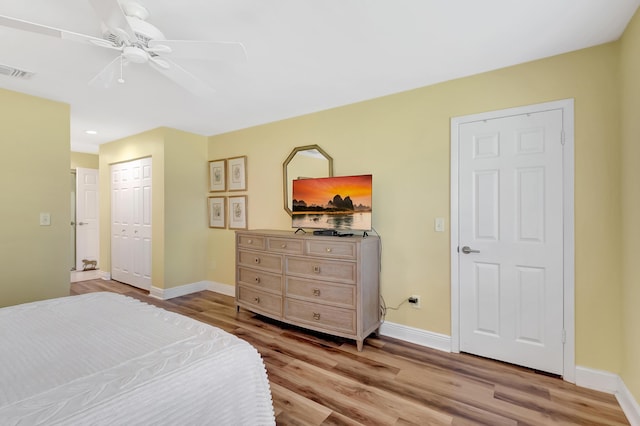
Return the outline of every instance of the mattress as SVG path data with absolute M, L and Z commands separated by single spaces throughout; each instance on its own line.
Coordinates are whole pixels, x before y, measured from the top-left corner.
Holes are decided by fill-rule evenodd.
M 14 306 L 0 309 L 0 425 L 76 424 L 145 425 L 271 425 L 275 424 L 271 394 L 264 364 L 257 350 L 246 342 L 222 330 L 181 315 L 167 311 L 116 293 L 91 293 Z

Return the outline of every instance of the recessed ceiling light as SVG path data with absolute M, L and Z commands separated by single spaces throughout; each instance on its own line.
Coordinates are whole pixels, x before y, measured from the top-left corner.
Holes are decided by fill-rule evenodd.
M 85 133 L 91 135 L 96 135 L 98 132 L 94 130 L 86 130 Z

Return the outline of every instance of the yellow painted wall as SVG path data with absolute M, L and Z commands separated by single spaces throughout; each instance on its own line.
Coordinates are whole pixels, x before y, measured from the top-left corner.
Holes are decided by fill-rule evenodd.
M 637 265 L 637 248 L 640 237 L 640 146 L 638 139 L 640 131 L 640 13 L 636 13 L 621 39 L 621 71 L 622 139 L 622 230 L 622 282 L 623 302 L 622 309 L 623 337 L 624 341 L 622 379 L 637 401 L 640 401 L 640 275 Z
M 165 137 L 165 192 L 164 196 L 165 224 L 165 288 L 203 281 L 206 277 L 207 247 L 207 190 L 208 184 L 207 137 L 166 128 Z
M 450 117 L 561 99 L 575 98 L 576 225 L 576 364 L 618 373 L 621 367 L 620 266 L 620 196 L 618 170 L 620 166 L 618 80 L 618 44 L 613 43 L 576 52 L 304 116 L 216 136 L 209 138 L 209 159 L 248 155 L 248 220 L 250 228 L 290 229 L 290 219 L 282 207 L 281 164 L 294 146 L 318 144 L 333 157 L 335 175 L 370 173 L 374 174 L 373 225 L 382 237 L 383 245 L 381 279 L 382 295 L 392 307 L 413 293 L 422 296 L 422 310 L 403 308 L 388 313 L 388 321 L 450 335 L 450 278 L 449 233 L 434 233 L 434 217 L 449 217 Z M 233 285 L 233 232 L 226 230 L 210 230 L 208 279 Z M 409 201 L 412 207 L 410 213 L 400 212 L 397 207 Z
M 71 164 L 71 169 L 82 168 L 95 169 L 99 169 L 99 157 L 97 154 L 93 154 L 76 152 L 70 152 Z
M 69 295 L 70 269 L 71 261 L 69 224 L 70 220 L 69 184 L 70 174 L 69 164 L 70 138 L 68 105 L 35 97 L 0 89 L 0 148 L 3 152 L 0 156 L 0 193 L 2 197 L 0 204 L 0 307 L 26 302 Z M 39 226 L 40 212 L 48 212 L 51 216 L 51 226 Z
M 163 289 L 205 280 L 206 269 L 207 227 L 206 216 L 207 166 L 207 137 L 165 128 L 159 128 L 100 146 L 99 158 L 100 168 L 100 262 L 103 270 L 110 270 L 111 241 L 110 236 L 111 209 L 110 188 L 110 165 L 145 157 L 152 157 L 152 286 Z

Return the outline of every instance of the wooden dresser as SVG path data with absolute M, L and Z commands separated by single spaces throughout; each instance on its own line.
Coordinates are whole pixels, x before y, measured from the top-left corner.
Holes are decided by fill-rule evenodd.
M 378 236 L 366 236 L 334 237 L 295 233 L 291 231 L 253 230 L 249 231 L 236 231 L 236 305 L 256 313 L 297 326 L 356 340 L 358 351 L 362 350 L 364 339 L 380 327 L 379 275 L 380 245 Z

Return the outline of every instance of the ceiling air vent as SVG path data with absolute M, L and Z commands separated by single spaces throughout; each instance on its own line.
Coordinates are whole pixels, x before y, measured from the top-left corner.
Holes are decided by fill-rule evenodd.
M 16 78 L 27 79 L 31 78 L 35 74 L 28 71 L 5 65 L 0 64 L 0 75 L 3 75 Z

